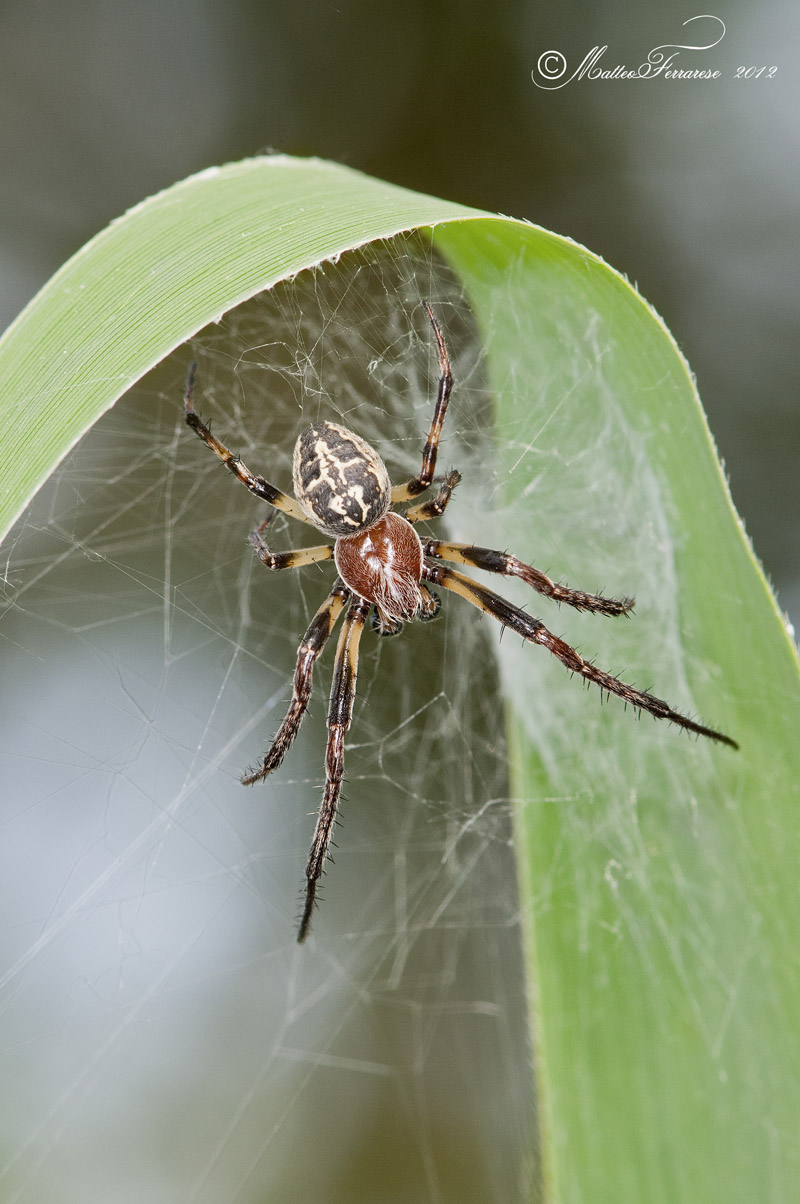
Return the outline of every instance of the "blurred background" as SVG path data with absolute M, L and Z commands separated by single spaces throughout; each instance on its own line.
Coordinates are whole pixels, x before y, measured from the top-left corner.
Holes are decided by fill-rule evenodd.
M 244 744 L 262 736 L 267 708 L 283 700 L 299 629 L 315 594 L 282 594 L 269 618 L 249 619 L 250 571 L 239 537 L 249 524 L 249 497 L 207 493 L 217 465 L 176 455 L 176 365 L 166 365 L 95 428 L 51 484 L 12 544 L 19 561 L 7 580 L 20 590 L 4 627 L 4 674 L 17 673 L 0 749 L 18 777 L 6 829 L 3 915 L 4 1077 L 0 1171 L 11 1199 L 154 1200 L 502 1200 L 532 1198 L 538 1176 L 527 1081 L 508 808 L 490 666 L 480 694 L 462 685 L 481 648 L 442 623 L 434 638 L 444 670 L 424 696 L 413 682 L 366 714 L 349 773 L 378 780 L 393 802 L 390 819 L 353 800 L 340 866 L 365 866 L 366 900 L 343 867 L 330 901 L 329 935 L 304 962 L 297 959 L 290 914 L 310 824 L 296 793 L 319 781 L 319 724 L 259 812 L 242 805 L 236 780 Z M 797 204 L 800 186 L 797 70 L 789 48 L 800 45 L 800 11 L 786 0 L 714 8 L 727 32 L 711 51 L 682 51 L 679 65 L 719 68 L 718 80 L 576 80 L 548 89 L 536 66 L 545 51 L 561 52 L 570 75 L 593 48 L 607 46 L 602 65 L 637 67 L 655 46 L 716 41 L 720 27 L 682 26 L 697 10 L 638 2 L 369 5 L 206 0 L 37 2 L 0 5 L 0 327 L 4 327 L 65 259 L 124 209 L 197 169 L 269 150 L 330 158 L 417 190 L 533 221 L 583 243 L 633 280 L 670 327 L 693 369 L 737 506 L 784 609 L 800 622 Z M 291 368 L 324 290 L 266 301 L 218 330 L 245 354 L 268 328 Z M 394 347 L 405 378 L 383 363 L 385 396 L 423 395 L 428 348 L 412 340 Z M 407 861 L 413 866 L 411 920 L 368 930 L 369 911 L 390 872 L 398 909 Z M 215 333 L 200 347 L 206 386 L 233 395 Z M 173 471 L 176 496 L 203 513 L 205 535 L 172 521 Z M 366 683 L 405 672 L 392 647 L 375 654 Z M 478 431 L 487 400 L 476 369 L 462 396 Z M 161 636 L 176 565 L 181 574 L 163 672 Z M 186 788 L 201 723 L 209 764 Z M 399 257 L 411 315 L 414 248 Z M 104 751 L 85 750 L 89 705 Z M 459 332 L 452 309 L 459 364 L 469 364 L 469 334 Z M 380 266 L 387 297 L 398 287 L 392 267 Z M 346 342 L 356 368 L 369 360 L 364 347 Z M 423 696 L 411 740 L 405 718 Z M 738 67 L 778 71 L 736 78 Z M 475 865 L 494 893 L 480 895 Z M 291 395 L 282 422 L 297 421 Z

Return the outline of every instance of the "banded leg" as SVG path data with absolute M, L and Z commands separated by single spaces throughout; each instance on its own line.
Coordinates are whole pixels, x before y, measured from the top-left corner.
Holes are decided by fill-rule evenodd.
M 426 444 L 423 450 L 422 465 L 420 474 L 403 485 L 393 487 L 391 495 L 392 504 L 413 499 L 430 486 L 434 475 L 439 441 L 453 384 L 453 380 L 449 358 L 443 334 L 430 305 L 427 301 L 422 301 L 423 307 L 432 327 L 436 341 L 441 373 L 439 381 L 436 404 Z
M 452 469 L 443 480 L 435 497 L 409 508 L 402 516 L 410 523 L 438 518 L 444 513 L 455 489 L 462 479 L 460 472 Z
M 193 396 L 193 389 L 197 366 L 194 362 L 190 367 L 187 379 L 184 398 L 185 419 L 187 423 L 195 432 L 220 459 L 236 478 L 258 497 L 268 502 L 282 512 L 305 523 L 309 521 L 296 500 L 273 486 L 263 478 L 254 474 L 244 465 L 239 456 L 233 453 L 213 435 L 194 409 Z
M 541 622 L 481 585 L 460 573 L 445 566 L 427 563 L 423 569 L 423 579 L 456 593 L 527 640 L 545 647 L 570 670 L 634 706 L 660 719 L 665 719 L 685 729 L 738 749 L 738 744 L 728 736 L 693 721 L 676 711 L 664 701 L 645 691 L 640 691 L 583 659 L 577 651 L 560 638 L 553 635 Z
M 506 553 L 462 543 L 450 543 L 439 541 L 428 541 L 423 543 L 423 551 L 425 556 L 468 565 L 504 576 L 520 578 L 538 592 L 560 603 L 566 603 L 576 609 L 613 616 L 625 614 L 631 611 L 634 605 L 634 598 L 613 599 L 576 590 L 553 582 L 544 573 Z
M 331 842 L 337 811 L 344 769 L 344 740 L 351 723 L 356 688 L 359 641 L 372 603 L 358 597 L 349 608 L 338 641 L 328 716 L 328 737 L 326 755 L 326 785 L 306 870 L 307 885 L 304 907 L 298 934 L 298 942 L 302 943 L 308 934 L 315 901 L 317 884 L 323 873 Z
M 336 622 L 349 597 L 349 592 L 338 578 L 329 596 L 314 616 L 299 646 L 293 684 L 293 696 L 288 711 L 272 744 L 258 768 L 243 776 L 242 783 L 249 786 L 262 779 L 279 766 L 295 738 L 306 712 L 312 691 L 312 675 L 314 664 L 324 648 Z
M 334 549 L 332 545 L 321 545 L 308 548 L 291 550 L 280 553 L 275 553 L 271 551 L 263 537 L 262 533 L 271 522 L 271 514 L 262 524 L 249 535 L 249 541 L 256 550 L 263 564 L 271 570 L 279 570 L 299 567 L 333 558 Z

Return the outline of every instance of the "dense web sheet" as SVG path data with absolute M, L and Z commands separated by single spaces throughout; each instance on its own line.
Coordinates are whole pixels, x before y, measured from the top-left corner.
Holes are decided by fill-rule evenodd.
M 300 887 L 324 773 L 325 716 L 333 648 L 317 664 L 311 714 L 284 765 L 264 784 L 245 791 L 238 775 L 264 752 L 285 711 L 298 639 L 334 579 L 330 563 L 271 575 L 245 542 L 266 509 L 233 480 L 183 424 L 180 401 L 187 362 L 198 360 L 197 407 L 214 431 L 275 485 L 290 488 L 293 441 L 304 423 L 321 419 L 343 422 L 377 446 L 396 483 L 417 472 L 438 370 L 420 298 L 429 297 L 447 335 L 457 381 L 437 467 L 458 467 L 466 479 L 436 535 L 490 542 L 510 461 L 528 454 L 537 431 L 501 432 L 503 457 L 498 458 L 479 338 L 460 288 L 426 244 L 413 239 L 346 257 L 274 290 L 225 317 L 143 382 L 91 431 L 28 510 L 4 548 L 3 695 L 2 1051 L 5 1106 L 0 1170 L 4 1200 L 237 1201 L 264 1199 L 508 1201 L 526 1194 L 536 1172 L 502 707 L 493 656 L 500 632 L 456 598 L 446 598 L 442 620 L 386 641 L 365 633 L 337 844 L 308 947 L 295 946 Z M 269 530 L 275 549 L 318 542 L 315 531 L 279 517 Z

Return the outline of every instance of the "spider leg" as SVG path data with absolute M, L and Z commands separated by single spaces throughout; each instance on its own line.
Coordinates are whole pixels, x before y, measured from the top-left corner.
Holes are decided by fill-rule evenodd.
M 263 478 L 254 474 L 244 465 L 239 456 L 233 453 L 213 435 L 194 409 L 193 389 L 197 365 L 193 362 L 188 373 L 184 397 L 185 418 L 187 423 L 195 432 L 220 459 L 239 481 L 258 497 L 268 502 L 277 509 L 298 520 L 311 525 L 309 520 L 302 510 L 298 502 L 273 486 Z
M 356 687 L 359 641 L 372 603 L 358 597 L 349 608 L 338 641 L 328 716 L 328 737 L 326 755 L 326 784 L 306 869 L 307 884 L 304 907 L 297 939 L 301 944 L 308 934 L 315 901 L 317 884 L 323 872 L 330 845 L 336 817 L 344 769 L 344 740 L 351 723 Z
M 417 496 L 430 486 L 434 475 L 439 441 L 453 384 L 453 380 L 449 358 L 443 334 L 429 303 L 424 300 L 422 304 L 433 330 L 436 341 L 440 368 L 440 376 L 434 413 L 427 440 L 423 451 L 421 473 L 406 483 L 392 488 L 391 501 L 395 503 L 409 500 Z
M 261 560 L 268 569 L 277 570 L 301 567 L 309 564 L 331 559 L 334 553 L 333 545 L 323 545 L 307 548 L 290 550 L 280 553 L 273 553 L 268 546 L 262 534 L 271 521 L 271 515 L 249 535 L 249 541 L 256 550 Z
M 577 609 L 608 615 L 620 615 L 628 613 L 634 607 L 634 598 L 613 599 L 576 590 L 553 582 L 544 573 L 506 553 L 462 543 L 450 543 L 439 541 L 428 541 L 423 544 L 424 555 L 430 557 L 468 565 L 505 576 L 520 578 L 538 592 L 559 602 L 563 602 Z
M 423 600 L 423 605 L 422 609 L 417 617 L 419 621 L 426 622 L 432 621 L 438 617 L 441 609 L 441 598 L 436 592 L 431 590 L 426 586 L 420 584 L 420 590 Z
M 242 784 L 251 785 L 262 779 L 279 766 L 295 738 L 307 709 L 312 690 L 312 675 L 314 664 L 324 648 L 336 622 L 349 597 L 349 592 L 338 578 L 329 596 L 315 614 L 299 646 L 293 684 L 293 696 L 288 711 L 270 748 L 263 758 L 259 768 L 248 773 L 242 779 Z
M 574 648 L 548 630 L 541 622 L 478 583 L 458 572 L 438 564 L 426 564 L 423 569 L 423 579 L 455 593 L 531 642 L 544 646 L 570 670 L 612 694 L 660 719 L 665 719 L 683 728 L 738 749 L 738 744 L 731 738 L 715 730 L 696 723 L 673 709 L 669 704 L 645 691 L 640 691 L 583 659 Z
M 438 518 L 443 514 L 450 500 L 455 489 L 462 479 L 460 473 L 456 470 L 451 470 L 446 476 L 440 485 L 437 494 L 433 498 L 409 508 L 402 516 L 410 523 Z

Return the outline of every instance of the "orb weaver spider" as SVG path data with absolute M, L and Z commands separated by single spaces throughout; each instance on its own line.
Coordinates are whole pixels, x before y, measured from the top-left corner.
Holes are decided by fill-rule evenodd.
M 456 594 L 532 643 L 542 645 L 570 671 L 637 708 L 704 737 L 737 748 L 735 740 L 686 717 L 649 692 L 639 690 L 595 666 L 535 618 L 471 578 L 441 562 L 457 563 L 507 577 L 518 577 L 542 595 L 580 610 L 611 616 L 627 614 L 635 604 L 632 598 L 613 599 L 568 588 L 509 554 L 475 545 L 420 538 L 415 525 L 442 516 L 462 475 L 453 469 L 438 481 L 437 494 L 397 514 L 393 506 L 412 501 L 434 484 L 437 450 L 454 381 L 444 335 L 428 301 L 422 302 L 433 332 L 440 368 L 437 395 L 419 474 L 403 484 L 392 486 L 383 460 L 369 444 L 347 428 L 324 420 L 307 427 L 297 439 L 293 460 L 294 498 L 248 470 L 240 458 L 214 437 L 194 409 L 193 394 L 196 364 L 189 369 L 184 400 L 186 422 L 248 490 L 280 512 L 314 527 L 336 542 L 297 550 L 273 553 L 263 536 L 273 513 L 248 537 L 263 564 L 271 570 L 289 569 L 333 559 L 338 573 L 329 594 L 314 615 L 298 648 L 290 708 L 260 765 L 243 776 L 245 786 L 259 782 L 280 765 L 297 734 L 311 697 L 313 669 L 343 611 L 345 615 L 337 645 L 327 722 L 326 783 L 306 869 L 305 899 L 297 939 L 303 943 L 309 932 L 317 889 L 329 853 L 344 773 L 344 743 L 353 713 L 360 641 L 367 617 L 381 635 L 397 634 L 405 621 L 434 619 L 441 602 L 431 585 Z

